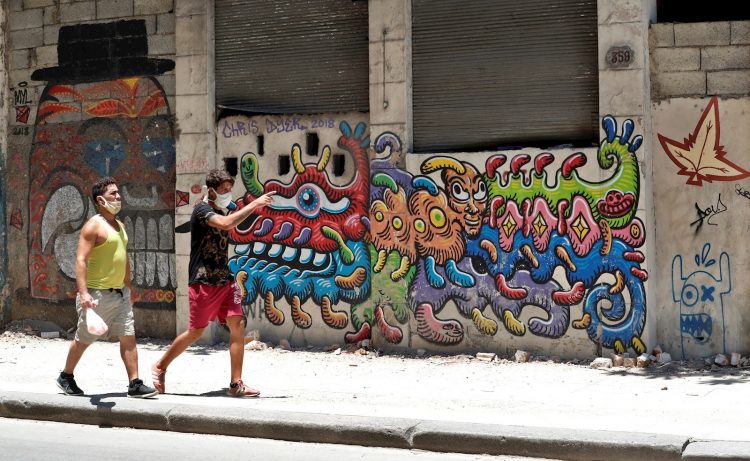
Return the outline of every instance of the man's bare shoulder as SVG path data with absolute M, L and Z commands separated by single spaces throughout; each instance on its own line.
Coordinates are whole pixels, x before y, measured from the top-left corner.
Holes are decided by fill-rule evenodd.
M 81 229 L 81 234 L 82 236 L 90 238 L 98 236 L 102 231 L 102 226 L 101 219 L 97 216 L 93 216 L 86 221 Z

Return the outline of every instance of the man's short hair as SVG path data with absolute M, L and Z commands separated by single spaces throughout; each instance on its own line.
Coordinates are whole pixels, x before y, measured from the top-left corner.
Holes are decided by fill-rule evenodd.
M 211 169 L 208 173 L 206 177 L 206 186 L 214 189 L 218 188 L 221 184 L 228 181 L 233 187 L 235 182 L 233 177 L 225 170 L 215 169 Z
M 104 194 L 108 186 L 117 184 L 115 179 L 111 177 L 107 176 L 101 178 L 94 183 L 91 190 L 92 199 L 96 204 L 96 198 Z

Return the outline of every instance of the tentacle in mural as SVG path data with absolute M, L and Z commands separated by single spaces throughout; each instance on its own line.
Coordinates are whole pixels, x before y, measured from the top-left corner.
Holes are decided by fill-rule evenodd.
M 508 252 L 499 253 L 502 257 L 493 262 L 492 252 L 486 251 L 487 243 L 495 240 L 502 230 L 483 227 L 478 240 L 468 240 L 467 254 L 479 259 L 496 283 L 496 289 L 508 302 L 496 312 L 510 332 L 517 335 L 524 334 L 525 328 L 518 320 L 518 314 L 527 297 L 540 300 L 543 307 L 554 308 L 574 305 L 586 299 L 583 318 L 572 323 L 577 328 L 586 328 L 592 341 L 601 342 L 606 347 L 622 351 L 630 346 L 639 353 L 645 349 L 641 337 L 645 323 L 645 300 L 643 284 L 648 274 L 639 266 L 644 257 L 629 244 L 616 236 L 610 240 L 602 239 L 592 242 L 586 254 L 569 253 L 564 249 L 572 247 L 570 235 L 559 235 L 555 230 L 550 236 L 546 252 L 538 252 L 530 243 L 532 236 L 517 236 Z M 559 327 L 549 329 L 541 323 L 529 322 L 530 330 L 536 334 L 553 336 L 561 331 Z M 562 267 L 571 289 L 563 290 L 552 278 L 556 267 Z M 586 296 L 587 287 L 593 287 L 598 279 L 607 274 L 614 278 L 614 283 L 606 286 L 606 290 L 596 287 Z M 642 227 L 631 227 L 638 240 L 631 235 L 630 241 L 638 245 L 642 244 Z M 541 283 L 553 282 L 556 287 L 546 292 L 534 294 Z M 630 298 L 631 311 L 626 313 L 617 302 L 624 303 L 626 293 Z M 613 306 L 608 309 L 596 309 L 597 303 L 604 299 L 609 300 Z M 606 246 L 608 258 L 600 257 Z M 533 265 L 531 257 L 540 264 Z M 515 280 L 525 280 L 520 284 Z M 599 318 L 599 311 L 604 319 Z
M 622 291 L 612 292 L 613 285 L 605 283 L 599 284 L 590 290 L 584 305 L 583 318 L 572 323 L 575 328 L 585 328 L 591 340 L 605 347 L 614 349 L 618 353 L 624 353 L 628 348 L 632 348 L 639 354 L 646 352 L 646 347 L 641 337 L 645 322 L 645 295 L 642 283 L 635 276 L 625 277 L 626 285 L 630 294 L 630 309 L 626 310 L 626 302 Z M 607 322 L 601 320 L 597 313 L 600 309 Z M 601 302 L 607 300 L 610 307 L 602 307 Z
M 501 306 L 493 306 L 496 315 L 504 320 L 507 329 L 512 333 L 522 335 L 525 328 L 518 328 L 521 323 L 518 319 L 523 308 L 527 306 L 535 306 L 544 310 L 547 314 L 547 318 L 533 317 L 529 319 L 529 329 L 534 335 L 552 338 L 557 338 L 563 336 L 567 330 L 569 322 L 569 306 L 555 301 L 554 293 L 560 291 L 560 285 L 552 279 L 541 284 L 533 280 L 529 272 L 521 270 L 517 272 L 510 284 L 525 288 L 527 294 L 523 299 L 505 301 Z

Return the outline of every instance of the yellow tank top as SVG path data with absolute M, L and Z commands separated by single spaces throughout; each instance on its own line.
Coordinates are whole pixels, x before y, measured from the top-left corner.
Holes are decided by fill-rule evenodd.
M 87 268 L 87 286 L 96 289 L 119 288 L 123 288 L 126 271 L 127 257 L 126 250 L 128 239 L 125 229 L 122 223 L 118 221 L 120 232 L 115 232 L 110 227 L 106 241 L 99 245 L 94 247 L 90 255 Z

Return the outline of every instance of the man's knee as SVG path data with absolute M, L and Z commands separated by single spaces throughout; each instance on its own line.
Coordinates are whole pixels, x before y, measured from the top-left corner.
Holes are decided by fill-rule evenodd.
M 238 328 L 244 329 L 246 324 L 245 318 L 242 316 L 231 316 L 226 319 L 227 326 L 231 329 L 230 330 Z

